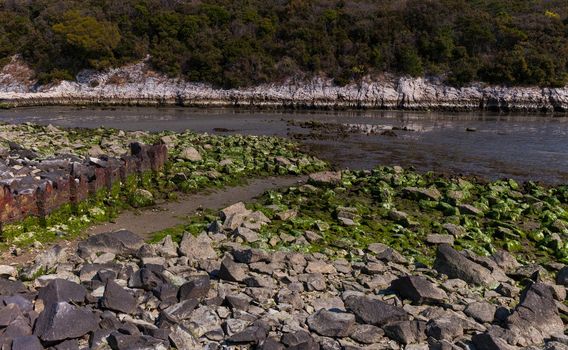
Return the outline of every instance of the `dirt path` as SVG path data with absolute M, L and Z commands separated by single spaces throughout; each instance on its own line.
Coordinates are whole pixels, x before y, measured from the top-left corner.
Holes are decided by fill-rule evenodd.
M 7 252 L 1 253 L 0 264 L 13 264 L 20 265 L 32 261 L 38 253 L 55 244 L 65 247 L 72 251 L 76 248 L 77 244 L 84 236 L 124 229 L 131 231 L 148 238 L 151 233 L 181 224 L 198 210 L 203 209 L 221 209 L 231 204 L 241 201 L 249 201 L 271 189 L 291 186 L 297 183 L 306 181 L 307 176 L 298 176 L 296 177 L 272 177 L 249 180 L 249 184 L 188 195 L 182 195 L 178 201 L 167 202 L 139 211 L 128 210 L 123 212 L 112 222 L 103 223 L 90 227 L 84 235 L 71 241 L 61 241 L 39 249 L 33 248 L 26 250 L 19 256 L 14 256 Z
M 247 185 L 232 187 L 207 193 L 196 194 L 183 197 L 179 200 L 174 202 L 168 202 L 139 212 L 131 211 L 127 211 L 123 213 L 111 223 L 104 223 L 92 227 L 87 231 L 89 235 L 124 229 L 131 231 L 143 236 L 147 236 L 151 233 L 171 227 L 183 223 L 186 218 L 194 214 L 198 209 L 221 209 L 227 206 L 240 201 L 248 201 L 262 194 L 269 189 L 291 186 L 299 181 L 305 181 L 308 177 L 271 177 L 267 178 L 251 180 Z

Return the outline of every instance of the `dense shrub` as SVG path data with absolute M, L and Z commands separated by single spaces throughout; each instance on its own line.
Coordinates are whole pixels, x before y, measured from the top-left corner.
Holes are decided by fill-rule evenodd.
M 42 81 L 56 80 L 75 75 L 82 68 L 102 69 L 138 60 L 150 54 L 153 68 L 172 76 L 213 83 L 218 86 L 233 87 L 280 80 L 291 76 L 324 74 L 335 79 L 336 84 L 344 84 L 368 74 L 388 72 L 415 76 L 432 75 L 444 77 L 450 84 L 461 85 L 474 80 L 513 85 L 561 86 L 567 83 L 568 61 L 568 3 L 564 0 L 406 0 L 317 0 L 247 1 L 211 0 L 189 1 L 163 0 L 38 0 L 30 1 L 0 0 L 0 64 L 9 61 L 5 58 L 20 53 L 36 70 Z

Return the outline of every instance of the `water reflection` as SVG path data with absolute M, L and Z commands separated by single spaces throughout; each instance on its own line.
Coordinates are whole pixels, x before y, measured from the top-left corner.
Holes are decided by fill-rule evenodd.
M 547 182 L 568 183 L 568 117 L 548 115 L 508 115 L 472 113 L 459 114 L 430 112 L 360 111 L 325 112 L 315 111 L 277 111 L 271 112 L 234 109 L 146 108 L 109 108 L 87 109 L 63 107 L 42 107 L 0 111 L 0 122 L 31 122 L 64 126 L 93 127 L 103 126 L 134 130 L 146 130 L 150 131 L 169 130 L 180 131 L 191 129 L 200 132 L 214 132 L 214 129 L 246 134 L 287 136 L 294 135 L 306 135 L 302 142 L 322 157 L 332 160 L 340 167 L 369 168 L 381 164 L 397 164 L 416 167 L 417 169 L 480 175 L 488 178 L 513 177 L 523 180 L 533 179 Z M 310 131 L 296 124 L 290 126 L 289 119 L 298 122 L 315 120 L 324 123 L 336 123 L 359 129 L 364 133 L 353 133 L 340 138 L 331 132 L 318 138 L 309 137 Z M 382 134 L 387 130 L 391 130 L 393 134 Z

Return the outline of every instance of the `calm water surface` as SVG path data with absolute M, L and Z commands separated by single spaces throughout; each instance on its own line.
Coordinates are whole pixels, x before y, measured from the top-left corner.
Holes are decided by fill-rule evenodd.
M 568 116 L 526 115 L 508 116 L 476 113 L 466 114 L 399 112 L 262 112 L 226 109 L 148 108 L 81 109 L 68 107 L 39 107 L 0 111 L 0 121 L 14 123 L 29 122 L 71 127 L 111 127 L 129 130 L 157 131 L 164 130 L 182 131 L 188 129 L 198 132 L 288 136 L 292 134 L 307 134 L 312 130 L 290 125 L 289 121 L 308 121 L 315 120 L 327 123 L 343 123 L 399 129 L 406 128 L 412 131 L 395 130 L 396 137 L 377 134 L 352 134 L 344 138 L 330 132 L 317 139 L 309 138 L 302 142 L 313 152 L 343 168 L 371 168 L 379 164 L 412 166 L 421 171 L 431 170 L 481 176 L 492 179 L 504 177 L 511 177 L 521 180 L 533 180 L 551 183 L 568 183 Z M 214 129 L 229 129 L 222 132 Z

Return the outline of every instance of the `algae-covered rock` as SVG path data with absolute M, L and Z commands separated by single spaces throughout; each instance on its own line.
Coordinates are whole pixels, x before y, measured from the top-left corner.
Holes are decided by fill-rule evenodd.
M 200 153 L 193 147 L 189 147 L 182 150 L 179 155 L 179 158 L 190 161 L 195 162 L 202 161 L 203 159 Z
M 138 208 L 149 206 L 153 205 L 155 203 L 154 196 L 150 191 L 143 189 L 136 189 L 132 195 L 130 199 L 130 203 L 133 207 Z

